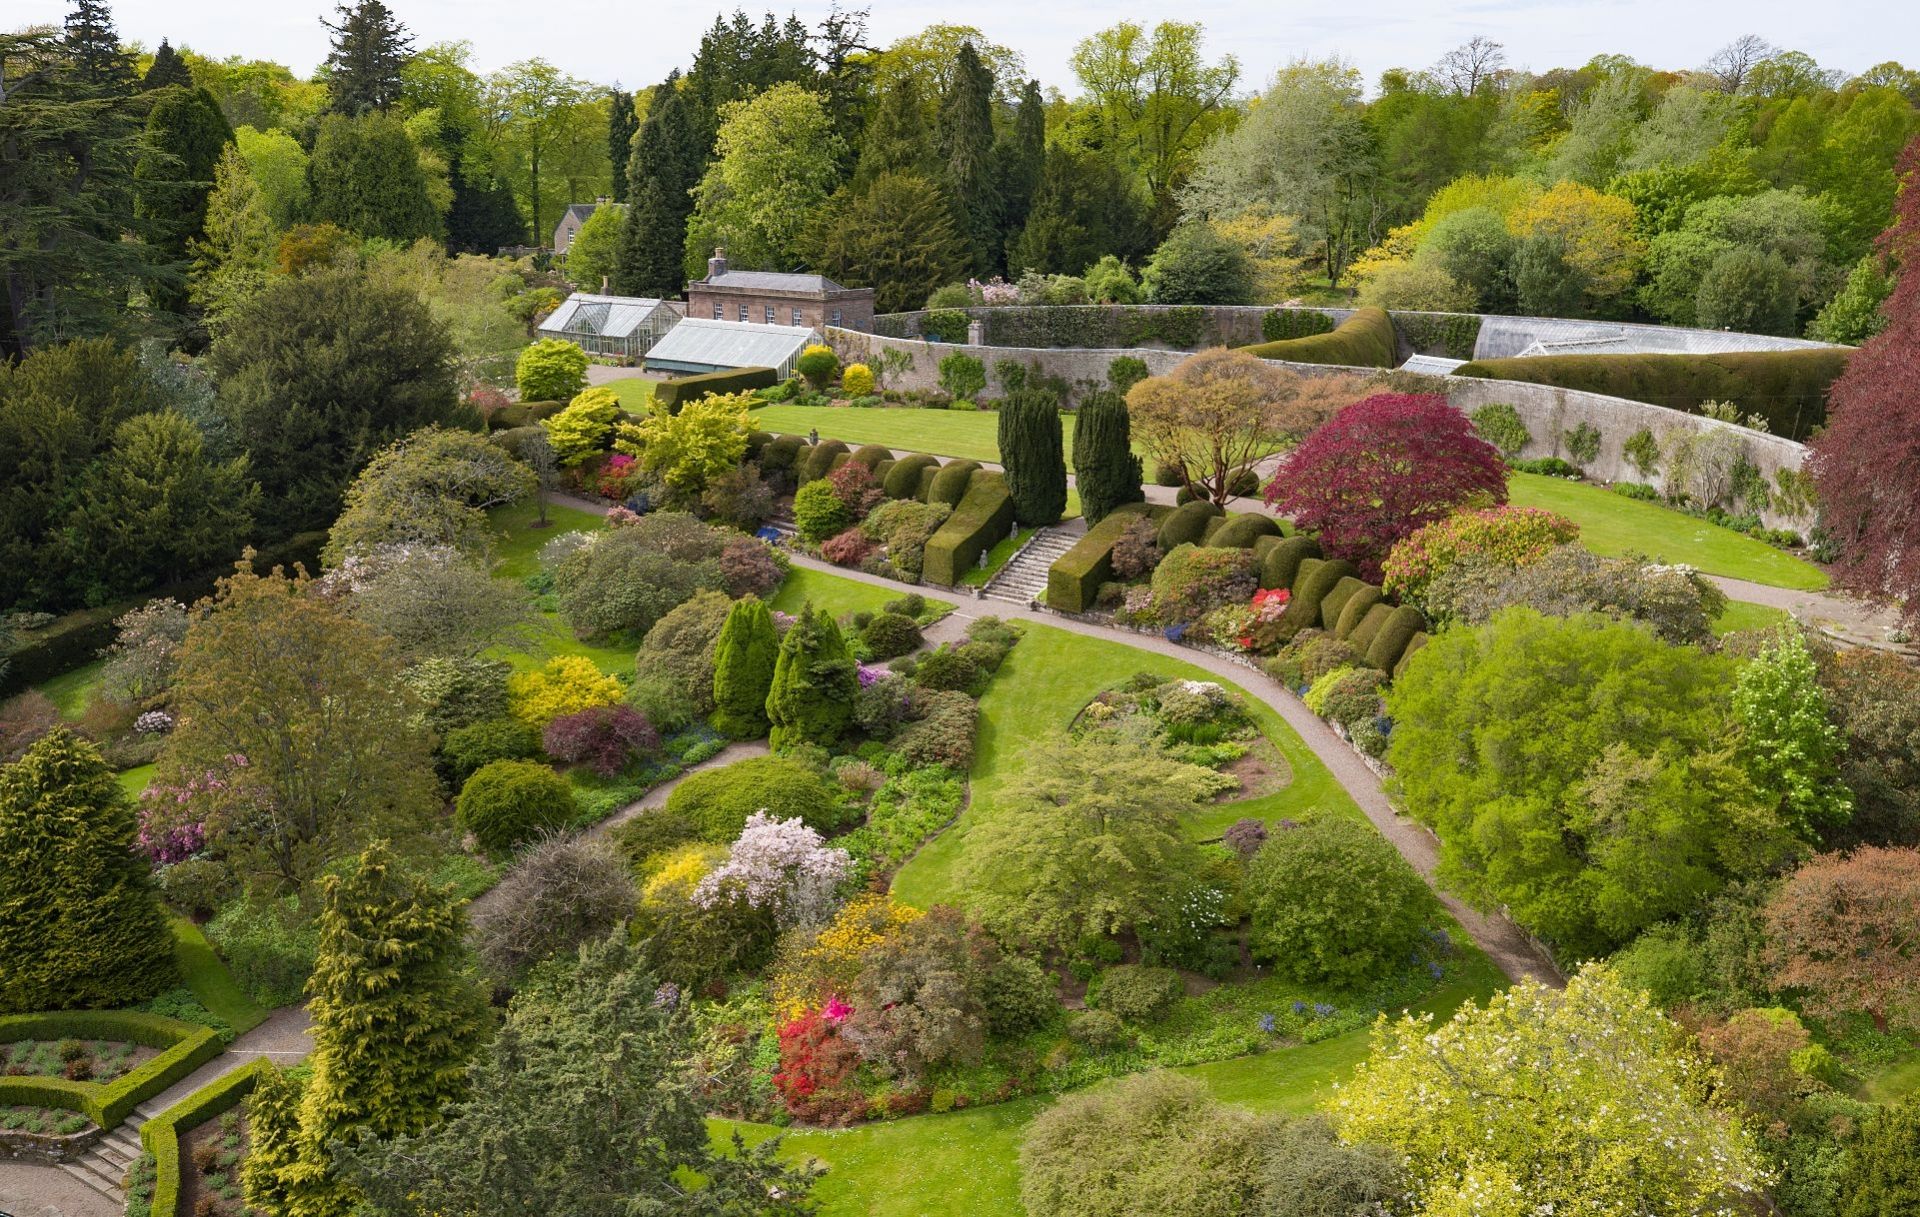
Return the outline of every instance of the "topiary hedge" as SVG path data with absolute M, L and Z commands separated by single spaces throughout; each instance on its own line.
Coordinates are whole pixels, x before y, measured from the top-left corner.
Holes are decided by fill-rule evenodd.
M 1280 538 L 1284 532 L 1273 518 L 1255 513 L 1235 513 L 1225 517 L 1221 524 L 1207 533 L 1206 542 L 1209 546 L 1218 547 L 1252 549 L 1260 538 L 1267 537 Z
M 1113 578 L 1112 556 L 1115 543 L 1135 517 L 1152 514 L 1151 507 L 1143 502 L 1118 506 L 1056 560 L 1049 569 L 1046 596 L 1046 606 L 1059 612 L 1083 613 L 1093 605 L 1101 585 Z
M 971 460 L 956 460 L 941 466 L 934 475 L 923 501 L 930 503 L 939 502 L 957 508 L 967 493 L 972 481 L 973 474 L 981 468 L 980 462 Z
M 1355 576 L 1340 579 L 1326 594 L 1321 601 L 1319 625 L 1321 629 L 1333 630 L 1347 601 L 1362 588 L 1369 585 Z
M 1314 364 L 1391 368 L 1397 366 L 1398 342 L 1392 320 L 1384 309 L 1370 307 L 1360 309 L 1331 332 L 1313 336 L 1259 344 L 1242 349 L 1260 358 Z
M 559 828 L 573 818 L 575 808 L 569 783 L 545 764 L 522 760 L 497 760 L 480 767 L 463 785 L 455 805 L 458 821 L 490 855 L 501 856 L 542 831 Z
M 1263 339 L 1268 342 L 1280 342 L 1311 337 L 1331 332 L 1336 328 L 1335 319 L 1328 313 L 1316 309 L 1276 308 L 1263 315 L 1261 328 Z
M 1206 309 L 1197 306 L 1147 307 L 1089 305 L 1085 306 L 1043 306 L 983 309 L 980 313 L 985 344 L 999 347 L 1112 349 L 1138 347 L 1153 341 L 1181 350 L 1195 349 L 1204 342 L 1222 344 L 1225 337 L 1213 332 Z
M 773 387 L 780 379 L 776 371 L 769 367 L 750 367 L 681 377 L 656 384 L 652 400 L 671 414 L 677 414 L 683 404 L 715 394 L 729 394 Z
M 1204 540 L 1209 521 L 1223 514 L 1223 509 L 1211 502 L 1195 500 L 1178 506 L 1162 520 L 1155 541 L 1164 554 L 1182 544 L 1198 544 Z
M 1417 354 L 1436 355 L 1468 361 L 1473 358 L 1483 319 L 1472 314 L 1428 314 L 1394 313 L 1391 320 L 1410 351 Z
M 1269 547 L 1261 555 L 1260 584 L 1262 588 L 1273 589 L 1291 588 L 1301 563 L 1307 559 L 1318 560 L 1321 556 L 1321 549 L 1315 537 L 1297 536 L 1288 537 Z
M 775 438 L 772 433 L 756 430 L 748 431 L 746 442 L 746 459 L 750 461 L 758 461 L 765 447 Z
M 1790 351 L 1739 352 L 1703 355 L 1674 354 L 1570 355 L 1478 360 L 1460 366 L 1454 375 L 1539 384 L 1620 397 L 1697 415 L 1702 402 L 1734 402 L 1742 412 L 1765 416 L 1771 433 L 1802 442 L 1825 421 L 1827 390 L 1845 368 L 1850 351 L 1809 347 Z
M 1319 625 L 1321 601 L 1339 584 L 1341 579 L 1356 576 L 1358 570 L 1350 563 L 1342 559 L 1324 560 L 1303 557 L 1299 562 L 1296 576 L 1292 584 L 1290 598 L 1276 630 L 1281 641 L 1285 641 L 1301 630 Z
M 260 1058 L 239 1067 L 179 1101 L 142 1125 L 139 1132 L 142 1145 L 155 1161 L 155 1178 L 148 1209 L 154 1217 L 179 1217 L 181 1181 L 180 1136 L 234 1108 L 252 1092 L 262 1072 L 275 1067 L 267 1058 Z
M 1336 619 L 1333 632 L 1336 639 L 1350 639 L 1370 611 L 1382 602 L 1385 594 L 1380 587 L 1370 584 L 1363 584 L 1347 600 Z M 1326 613 L 1323 604 L 1323 619 Z
M 957 585 L 961 577 L 977 563 L 979 556 L 1010 533 L 1014 525 L 1014 503 L 1003 474 L 981 471 L 973 478 L 965 494 L 947 520 L 928 541 L 924 550 L 922 575 L 925 582 L 947 586 Z M 936 479 L 935 491 L 940 490 Z
M 1413 641 L 1416 637 L 1424 639 L 1427 622 L 1420 610 L 1411 606 L 1396 607 L 1366 647 L 1367 663 L 1381 671 L 1397 673 L 1400 662 L 1416 647 Z
M 1377 602 L 1368 609 L 1345 639 L 1363 657 L 1395 610 L 1392 606 Z
M 840 440 L 829 439 L 810 446 L 799 459 L 799 480 L 803 483 L 825 478 L 834 466 L 836 457 L 849 451 L 848 446 Z
M 770 756 L 752 758 L 689 775 L 669 795 L 663 810 L 668 816 L 682 818 L 696 826 L 703 839 L 723 844 L 735 841 L 752 813 L 763 810 L 778 819 L 798 819 L 820 832 L 832 830 L 840 816 L 840 806 L 832 788 L 811 766 L 790 757 Z
M 883 480 L 883 488 L 888 498 L 901 500 L 917 498 L 920 486 L 922 471 L 929 468 L 937 468 L 939 464 L 937 457 L 922 453 L 914 453 L 898 460 L 886 474 Z
M 764 445 L 759 456 L 763 473 L 772 473 L 792 471 L 796 469 L 800 455 L 807 447 L 804 437 L 783 434 L 775 437 Z
M 1408 639 L 1399 659 L 1391 670 L 1392 677 L 1397 680 L 1403 675 L 1414 655 L 1430 642 L 1430 635 L 1421 630 Z
M 873 444 L 866 444 L 853 451 L 850 458 L 852 462 L 863 465 L 870 471 L 876 471 L 880 462 L 893 459 L 891 449 L 883 445 Z
M 487 429 L 491 432 L 501 431 L 533 425 L 556 415 L 566 408 L 568 402 L 558 401 L 510 402 L 491 412 L 487 418 Z
M 0 1017 L 0 1041 L 81 1039 L 124 1041 L 159 1049 L 159 1054 L 107 1083 L 85 1082 L 53 1077 L 0 1076 L 0 1105 L 42 1106 L 82 1112 L 104 1131 L 118 1126 L 136 1106 L 181 1080 L 225 1048 L 215 1029 L 147 1013 L 126 1011 L 65 1011 Z

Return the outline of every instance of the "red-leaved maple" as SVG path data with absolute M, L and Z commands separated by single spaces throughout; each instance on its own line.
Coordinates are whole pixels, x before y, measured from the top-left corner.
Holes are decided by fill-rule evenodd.
M 1827 429 L 1812 441 L 1810 462 L 1824 525 L 1840 552 L 1831 572 L 1837 586 L 1867 598 L 1898 603 L 1908 624 L 1920 624 L 1920 137 L 1904 150 L 1897 168 L 1903 188 L 1896 204 L 1894 223 L 1881 238 L 1881 249 L 1897 270 L 1895 289 L 1883 306 L 1889 325 L 1856 353 L 1830 389 Z
M 1324 554 L 1356 563 L 1365 578 L 1378 581 L 1381 561 L 1396 542 L 1430 522 L 1445 517 L 1472 501 L 1484 506 L 1506 502 L 1506 470 L 1496 449 L 1475 435 L 1470 420 L 1440 395 L 1380 394 L 1346 407 L 1313 433 L 1284 459 L 1266 490 L 1266 501 L 1304 530 L 1317 533 Z
M 1799 868 L 1766 906 L 1768 954 L 1777 987 L 1801 990 L 1806 1011 L 1829 1020 L 1864 1011 L 1883 1032 L 1893 1024 L 1907 1030 L 1920 1029 L 1920 922 L 1920 849 L 1865 847 L 1847 855 L 1827 854 L 1814 857 Z

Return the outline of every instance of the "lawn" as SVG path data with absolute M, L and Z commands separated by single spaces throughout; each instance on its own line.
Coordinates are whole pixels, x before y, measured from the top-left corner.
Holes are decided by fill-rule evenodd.
M 1143 670 L 1168 678 L 1218 679 L 1210 673 L 1179 660 L 1141 651 L 1123 644 L 1027 622 L 1025 636 L 1015 648 L 983 697 L 970 806 L 955 825 L 924 848 L 897 873 L 892 889 L 901 900 L 918 907 L 964 901 L 956 875 L 972 828 L 993 815 L 995 796 L 1018 780 L 1025 748 L 1042 734 L 1065 729 L 1079 709 L 1095 694 Z M 1275 711 L 1256 699 L 1247 699 L 1252 716 L 1291 767 L 1294 781 L 1283 791 L 1255 800 L 1220 806 L 1195 818 L 1190 827 L 1196 837 L 1214 837 L 1235 819 L 1249 814 L 1273 818 L 1313 808 L 1359 817 L 1362 813 L 1331 774 Z
M 499 577 L 521 580 L 538 572 L 538 551 L 556 536 L 569 531 L 596 529 L 603 525 L 604 518 L 597 513 L 564 504 L 549 504 L 546 514 L 548 523 L 544 528 L 534 527 L 540 513 L 534 503 L 522 502 L 493 510 L 490 515 L 498 539 L 494 551 L 494 573 Z
M 79 719 L 85 712 L 99 681 L 105 663 L 105 659 L 96 659 L 48 680 L 39 686 L 39 691 L 51 699 L 64 718 L 70 721 Z
M 1712 628 L 1715 634 L 1722 636 L 1738 631 L 1771 629 L 1791 622 L 1791 615 L 1784 610 L 1740 601 L 1729 601 L 1728 606 L 1714 622 Z
M 176 917 L 168 921 L 175 940 L 175 953 L 184 981 L 202 1006 L 231 1025 L 237 1036 L 265 1021 L 269 1012 L 251 999 L 238 985 L 198 927 L 188 920 Z
M 997 414 L 989 411 L 932 410 L 919 408 L 815 407 L 768 404 L 753 411 L 756 426 L 763 431 L 801 435 L 817 428 L 823 438 L 843 440 L 851 445 L 882 444 L 899 451 L 911 451 L 998 463 Z M 1064 450 L 1071 451 L 1074 418 L 1069 414 L 1061 415 Z
M 1512 473 L 1508 482 L 1512 504 L 1545 508 L 1559 513 L 1581 525 L 1581 542 L 1593 552 L 1608 556 L 1639 554 L 1662 562 L 1690 564 L 1705 573 L 1797 590 L 1818 590 L 1828 586 L 1827 576 L 1814 565 L 1750 537 L 1651 502 L 1629 499 L 1603 487 L 1533 474 Z
M 137 799 L 151 782 L 155 767 L 152 763 L 122 771 L 116 775 L 116 780 L 128 795 Z
M 601 387 L 611 388 L 618 398 L 620 407 L 628 413 L 643 414 L 650 411 L 656 380 L 638 377 L 628 377 L 605 382 Z
M 796 566 L 791 570 L 770 602 L 770 608 L 796 616 L 807 603 L 825 609 L 837 618 L 859 612 L 879 613 L 887 603 L 902 598 L 908 590 L 874 585 Z M 928 612 L 921 617 L 924 624 L 954 610 L 955 605 L 948 601 L 927 597 Z

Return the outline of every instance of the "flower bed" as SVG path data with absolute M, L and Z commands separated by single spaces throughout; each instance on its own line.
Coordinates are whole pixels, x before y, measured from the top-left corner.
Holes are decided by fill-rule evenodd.
M 155 1217 L 177 1217 L 181 1195 L 181 1138 L 186 1132 L 234 1108 L 250 1093 L 263 1071 L 274 1067 L 262 1058 L 230 1073 L 181 1100 L 144 1124 L 140 1130 L 142 1144 L 153 1159 L 152 1188 L 144 1210 Z M 128 1217 L 144 1217 L 135 1208 L 130 1195 Z
M 184 1077 L 221 1051 L 222 1043 L 217 1030 L 151 1014 L 119 1011 L 111 1012 L 61 1012 L 0 1017 L 0 1042 L 77 1039 L 124 1041 L 159 1050 L 155 1055 L 108 1082 L 84 1081 L 60 1077 L 0 1076 L 0 1105 L 51 1107 L 83 1113 L 104 1131 L 117 1126 L 139 1104 Z

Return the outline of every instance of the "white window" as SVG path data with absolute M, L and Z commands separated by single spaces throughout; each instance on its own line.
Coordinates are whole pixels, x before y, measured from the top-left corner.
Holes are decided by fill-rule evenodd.
M 797 327 L 803 325 L 803 321 L 802 310 L 796 307 L 791 310 L 791 324 Z
M 768 305 L 765 308 L 765 323 L 770 325 L 776 323 L 776 319 L 777 313 L 776 306 Z
M 723 304 L 719 302 L 715 302 L 713 306 L 713 318 L 717 320 L 724 320 L 724 308 Z
M 840 309 L 834 309 L 831 314 L 830 324 L 838 328 L 842 323 L 842 314 Z
M 743 303 L 739 305 L 739 321 L 744 323 L 749 321 L 750 317 L 750 310 L 749 305 Z

